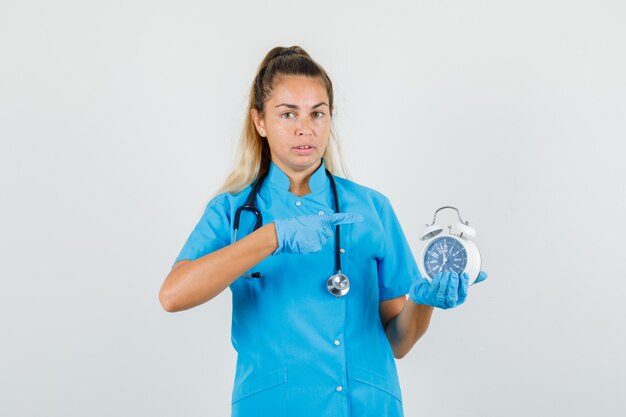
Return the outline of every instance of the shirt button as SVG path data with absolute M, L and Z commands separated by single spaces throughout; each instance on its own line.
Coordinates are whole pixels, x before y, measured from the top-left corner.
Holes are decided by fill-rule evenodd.
M 302 205 L 301 201 L 296 201 L 295 204 L 297 206 L 301 206 Z
M 336 346 L 340 346 L 341 344 L 341 342 L 340 341 L 336 339 L 337 340 L 334 340 L 335 347 Z
M 346 250 L 345 252 L 345 249 L 341 248 L 340 251 L 340 253 L 345 254 Z
M 337 386 L 336 389 L 337 392 L 341 392 L 343 390 L 342 386 Z
M 324 211 L 320 211 L 317 213 L 321 216 L 325 214 L 325 212 Z

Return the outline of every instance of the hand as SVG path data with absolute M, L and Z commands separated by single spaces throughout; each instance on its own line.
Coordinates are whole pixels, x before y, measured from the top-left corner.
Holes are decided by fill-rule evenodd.
M 414 303 L 423 304 L 443 309 L 453 308 L 463 303 L 467 296 L 467 292 L 469 277 L 467 273 L 463 272 L 460 278 L 455 271 L 447 271 L 437 273 L 431 282 L 421 276 L 412 282 L 409 291 L 409 296 Z
M 275 225 L 278 243 L 278 247 L 273 255 L 280 253 L 289 253 L 306 254 L 319 252 L 328 239 L 333 235 L 334 226 L 340 224 L 348 224 L 363 221 L 363 217 L 359 214 L 351 213 L 335 213 L 324 215 L 306 215 L 274 221 Z

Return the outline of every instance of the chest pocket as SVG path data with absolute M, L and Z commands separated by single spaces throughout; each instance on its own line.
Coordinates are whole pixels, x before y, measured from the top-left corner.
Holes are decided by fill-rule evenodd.
M 263 375 L 249 379 L 234 387 L 232 398 L 232 417 L 286 417 L 287 397 L 287 368 L 283 367 L 269 372 Z

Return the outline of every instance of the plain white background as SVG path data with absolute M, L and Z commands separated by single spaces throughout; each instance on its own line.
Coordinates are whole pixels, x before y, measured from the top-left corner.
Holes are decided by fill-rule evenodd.
M 206 304 L 174 315 L 161 310 L 157 291 L 209 198 L 225 178 L 242 125 L 249 86 L 261 58 L 274 46 L 302 45 L 328 72 L 335 86 L 337 115 L 335 121 L 352 179 L 389 196 L 416 255 L 421 248 L 417 237 L 438 206 L 455 205 L 475 229 L 489 280 L 471 288 L 468 301 L 457 309 L 435 312 L 429 332 L 398 365 L 406 416 L 622 416 L 626 410 L 626 368 L 624 243 L 626 198 L 624 151 L 626 108 L 626 8 L 622 1 L 423 1 L 409 2 L 317 1 L 313 2 L 101 1 L 0 1 L 0 251 L 2 259 L 0 302 L 0 416 L 228 416 L 236 355 L 230 343 L 230 291 Z M 454 222 L 454 215 L 442 213 L 441 222 Z

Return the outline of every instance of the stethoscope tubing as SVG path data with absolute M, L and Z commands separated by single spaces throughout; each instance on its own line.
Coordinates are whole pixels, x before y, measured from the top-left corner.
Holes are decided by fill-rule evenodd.
M 244 205 L 240 206 L 235 213 L 233 225 L 234 233 L 234 242 L 237 242 L 237 233 L 239 229 L 240 219 L 241 213 L 244 211 L 250 211 L 255 215 L 256 219 L 255 225 L 253 231 L 256 231 L 262 224 L 262 215 L 256 206 L 256 197 L 262 185 L 267 176 L 266 172 L 256 181 Z M 340 226 L 335 224 L 335 264 L 336 274 L 341 274 L 340 241 Z M 335 212 L 340 214 L 340 207 L 337 188 L 333 175 L 327 168 L 325 172 L 330 181 L 333 195 Z M 257 272 L 250 274 L 244 274 L 244 276 L 248 276 L 254 278 L 260 278 L 261 274 Z

